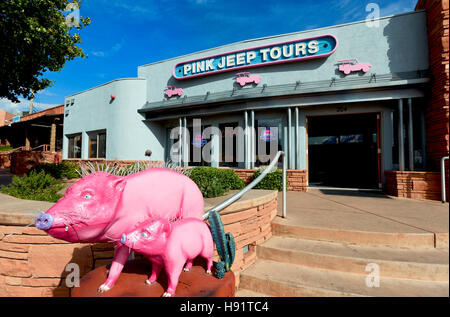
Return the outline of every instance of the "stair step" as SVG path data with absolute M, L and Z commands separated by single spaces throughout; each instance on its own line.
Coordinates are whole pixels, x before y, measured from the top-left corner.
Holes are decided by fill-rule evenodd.
M 409 232 L 405 233 L 385 232 L 355 231 L 357 230 L 342 230 L 333 228 L 309 227 L 289 224 L 288 220 L 284 219 L 276 219 L 272 224 L 272 232 L 274 235 L 281 236 L 325 241 L 364 245 L 383 246 L 413 248 L 435 248 L 435 237 L 433 233 L 427 232 Z
M 382 276 L 400 278 L 448 282 L 449 278 L 449 251 L 442 249 L 407 249 L 384 247 L 365 246 L 301 239 L 286 237 L 275 236 L 257 247 L 257 258 L 295 264 L 315 268 L 319 268 L 359 274 L 366 274 L 366 266 L 370 263 L 375 263 L 379 266 Z
M 379 287 L 368 287 L 366 284 L 366 274 L 356 274 L 324 269 L 312 268 L 291 264 L 259 259 L 257 262 L 242 272 L 240 276 L 240 288 L 250 290 L 253 292 L 269 294 L 275 296 L 375 296 L 399 296 L 406 297 L 410 296 L 415 297 L 422 296 L 427 297 L 444 296 L 449 297 L 449 282 L 438 282 L 391 278 L 381 275 Z

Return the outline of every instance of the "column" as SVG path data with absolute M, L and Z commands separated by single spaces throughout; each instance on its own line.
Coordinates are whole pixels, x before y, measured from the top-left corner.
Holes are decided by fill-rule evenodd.
M 249 142 L 248 116 L 248 112 L 246 111 L 244 111 L 244 147 L 245 165 L 244 163 L 245 169 L 249 169 Z
M 297 169 L 300 169 L 300 153 L 299 126 L 299 111 L 298 107 L 295 107 L 295 150 L 295 166 L 293 166 Z
M 255 123 L 254 112 L 255 111 L 251 110 L 250 115 L 251 130 L 250 131 L 250 168 L 255 168 Z
M 178 150 L 178 154 L 179 156 L 178 161 L 180 167 L 182 164 L 182 158 L 183 152 L 182 154 L 183 148 L 183 141 L 182 130 L 183 132 L 182 125 L 182 119 L 180 116 L 179 121 L 179 134 L 178 145 L 179 143 Z
M 291 152 L 290 149 L 292 148 L 292 144 L 291 140 L 292 138 L 291 127 L 292 123 L 291 116 L 291 108 L 288 108 L 287 110 L 288 122 L 287 126 L 288 140 L 288 146 L 289 150 L 288 157 L 288 169 L 292 169 L 292 165 L 293 161 L 291 156 Z
M 398 137 L 399 157 L 399 170 L 404 172 L 405 168 L 404 149 L 404 134 L 403 113 L 403 100 L 399 98 L 398 105 L 398 111 L 399 115 L 398 120 Z
M 183 166 L 186 167 L 188 166 L 189 158 L 189 147 L 188 142 L 190 142 L 190 140 L 187 140 L 187 132 L 188 134 L 187 125 L 187 120 L 185 116 L 183 119 Z
M 26 126 L 24 130 L 25 136 L 25 150 L 29 151 L 31 149 L 29 135 L 29 128 Z
M 412 103 L 412 99 L 408 97 L 408 156 L 409 170 L 412 171 L 414 170 L 414 147 L 413 128 L 413 118 Z
M 51 125 L 50 145 L 50 152 L 54 153 L 55 151 L 56 153 L 56 124 L 54 120 Z

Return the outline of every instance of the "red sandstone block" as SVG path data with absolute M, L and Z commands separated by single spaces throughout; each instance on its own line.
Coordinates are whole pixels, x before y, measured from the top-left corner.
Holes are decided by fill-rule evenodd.
M 91 247 L 93 251 L 113 250 L 114 250 L 115 246 L 115 244 L 113 243 L 94 243 L 96 244 L 92 244 Z
M 233 223 L 256 216 L 257 208 L 255 207 L 250 209 L 231 213 L 222 215 L 221 214 L 221 218 L 224 225 Z
M 21 281 L 21 286 L 38 287 L 55 287 L 60 286 L 63 279 L 59 278 L 22 278 Z
M 19 252 L 7 251 L 0 250 L 0 258 L 14 259 L 25 260 L 28 258 L 28 254 L 23 252 Z
M 7 242 L 14 243 L 35 244 L 68 244 L 70 243 L 62 240 L 56 239 L 50 236 L 45 236 L 23 235 L 10 235 L 12 236 L 4 237 L 2 241 Z
M 92 251 L 89 245 L 77 244 L 69 244 L 65 245 L 59 244 L 52 244 L 50 245 L 31 245 L 29 251 L 29 267 L 33 277 L 59 277 L 67 275 L 70 271 L 66 271 L 66 266 L 70 263 L 75 263 L 79 265 L 80 271 L 80 275 L 82 276 L 91 270 L 93 265 L 93 258 Z
M 4 251 L 23 252 L 28 252 L 29 246 L 30 245 L 24 244 L 6 243 L 7 242 L 0 241 L 0 250 Z
M 226 233 L 229 232 L 234 236 L 237 236 L 241 234 L 242 230 L 241 223 L 239 222 L 234 223 L 225 225 L 224 226 L 224 230 Z
M 10 276 L 15 277 L 30 277 L 31 275 L 31 271 L 27 261 L 23 260 L 19 260 L 0 258 L 0 275 Z

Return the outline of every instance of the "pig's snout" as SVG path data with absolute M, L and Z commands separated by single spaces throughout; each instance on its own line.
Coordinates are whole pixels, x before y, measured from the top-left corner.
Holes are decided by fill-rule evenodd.
M 126 235 L 127 234 L 123 233 L 120 239 L 120 242 L 123 244 L 125 244 L 127 239 L 126 240 Z
M 43 213 L 36 218 L 35 223 L 35 227 L 38 229 L 43 230 L 47 230 L 51 228 L 53 224 L 53 217 L 52 215 L 47 213 Z

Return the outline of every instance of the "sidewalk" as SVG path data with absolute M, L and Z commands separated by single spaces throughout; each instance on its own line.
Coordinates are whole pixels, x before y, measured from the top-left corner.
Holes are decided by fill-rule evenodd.
M 335 230 L 343 230 L 376 233 L 416 234 L 433 234 L 448 246 L 449 232 L 449 204 L 436 201 L 399 198 L 376 193 L 369 193 L 350 191 L 309 189 L 308 192 L 287 192 L 287 218 L 276 217 L 275 223 L 286 224 L 307 228 L 321 228 Z M 281 193 L 278 195 L 278 215 L 281 215 L 282 199 Z

